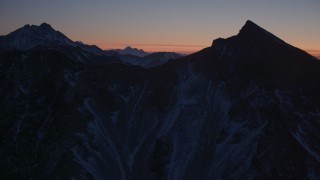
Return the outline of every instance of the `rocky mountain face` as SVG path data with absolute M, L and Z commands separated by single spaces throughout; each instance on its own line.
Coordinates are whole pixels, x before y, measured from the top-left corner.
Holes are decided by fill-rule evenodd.
M 22 51 L 8 50 L 0 52 L 0 94 L 1 116 L 0 137 L 0 173 L 6 179 L 171 179 L 319 179 L 320 175 L 320 64 L 319 60 L 283 41 L 250 21 L 247 22 L 237 35 L 226 39 L 215 39 L 213 45 L 196 53 L 156 67 L 147 69 L 115 61 L 107 63 L 103 61 L 80 61 L 77 56 L 71 56 L 60 49 L 36 48 Z M 78 49 L 80 54 L 85 50 Z M 94 59 L 103 57 L 96 55 Z

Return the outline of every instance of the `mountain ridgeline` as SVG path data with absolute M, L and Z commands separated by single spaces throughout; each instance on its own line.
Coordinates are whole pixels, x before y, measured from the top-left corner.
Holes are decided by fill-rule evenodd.
M 105 51 L 94 45 L 88 45 L 83 43 L 79 41 L 73 41 L 60 32 L 53 29 L 48 23 L 43 23 L 39 26 L 33 25 L 27 25 L 11 33 L 6 36 L 0 36 L 0 50 L 12 50 L 12 49 L 24 51 L 26 50 L 30 50 L 34 48 L 47 48 L 59 49 L 59 51 L 62 51 L 72 57 L 86 63 L 95 63 L 96 59 L 96 55 L 98 55 L 104 59 L 109 62 L 115 61 L 115 59 L 122 61 L 122 62 L 146 68 L 149 68 L 164 64 L 170 60 L 175 59 L 182 57 L 180 54 L 172 52 L 167 52 L 147 53 L 141 49 L 133 48 L 129 46 L 122 50 L 121 49 L 111 50 Z
M 149 61 L 138 64 L 137 62 L 153 54 L 139 56 L 103 51 L 95 46 L 90 46 L 72 41 L 46 24 L 39 26 L 26 26 L 6 36 L 0 37 L 0 94 L 1 116 L 0 137 L 0 170 L 2 179 L 184 179 L 320 179 L 320 61 L 303 51 L 292 46 L 250 21 L 247 21 L 238 34 L 226 39 L 219 38 L 213 41 L 212 46 L 187 56 L 174 58 L 176 54 L 166 55 L 171 58 L 148 66 Z

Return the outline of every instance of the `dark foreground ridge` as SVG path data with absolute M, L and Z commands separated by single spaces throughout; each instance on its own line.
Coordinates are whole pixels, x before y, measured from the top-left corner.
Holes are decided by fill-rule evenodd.
M 238 34 L 230 38 L 214 40 L 213 46 L 188 56 L 150 68 L 144 68 L 127 64 L 114 57 L 93 52 L 81 47 L 48 44 L 21 49 L 9 44 L 23 38 L 42 42 L 43 38 L 38 32 L 30 36 L 32 26 L 26 26 L 21 29 L 27 33 L 20 33 L 20 29 L 0 39 L 0 96 L 1 116 L 0 137 L 0 170 L 2 179 L 206 179 L 320 179 L 320 108 L 320 62 L 309 54 L 286 43 L 252 22 L 248 20 Z M 43 26 L 50 30 L 49 25 L 40 25 L 41 30 Z M 7 40 L 14 37 L 15 41 Z

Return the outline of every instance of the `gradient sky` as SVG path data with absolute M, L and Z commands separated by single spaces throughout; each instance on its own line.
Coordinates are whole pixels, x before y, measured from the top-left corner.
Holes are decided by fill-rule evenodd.
M 78 40 L 88 44 L 95 44 L 104 49 L 123 48 L 128 45 L 144 49 L 148 51 L 166 51 L 193 52 L 211 45 L 213 39 L 220 37 L 225 38 L 237 34 L 248 18 L 292 45 L 308 51 L 316 56 L 320 56 L 320 0 L 53 0 L 0 0 L 0 35 L 4 35 L 26 24 L 33 24 L 38 25 L 44 22 L 51 24 L 53 28 L 62 32 L 73 40 Z

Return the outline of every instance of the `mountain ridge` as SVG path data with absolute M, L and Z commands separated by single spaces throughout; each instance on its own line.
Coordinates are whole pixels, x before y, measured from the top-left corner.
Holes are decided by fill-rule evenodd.
M 85 52 L 94 54 L 102 56 L 108 56 L 110 57 L 105 57 L 106 61 L 109 59 L 115 60 L 113 57 L 118 58 L 124 62 L 122 63 L 127 63 L 148 68 L 161 65 L 165 63 L 171 59 L 175 59 L 182 56 L 176 53 L 166 52 L 162 52 L 154 54 L 145 52 L 143 49 L 139 49 L 128 46 L 122 50 L 120 49 L 103 51 L 98 47 L 94 45 L 87 45 L 82 42 L 78 41 L 73 41 L 59 31 L 56 31 L 51 25 L 46 23 L 43 23 L 38 26 L 36 25 L 31 25 L 27 24 L 20 28 L 4 36 L 0 36 L 0 49 L 5 50 L 11 49 L 15 49 L 25 51 L 30 50 L 34 48 L 40 47 L 49 48 L 51 47 L 63 51 L 67 49 L 67 46 L 70 47 L 69 54 L 72 56 L 78 56 L 72 51 L 78 51 L 77 48 L 84 50 Z M 88 55 L 84 55 L 80 59 L 87 62 L 94 61 Z
M 319 179 L 320 175 L 320 121 L 320 62 L 313 59 L 311 55 L 283 43 L 279 43 L 269 36 L 255 36 L 262 31 L 253 32 L 252 37 L 247 34 L 219 40 L 212 46 L 195 53 L 152 68 L 146 68 L 118 62 L 110 63 L 99 61 L 90 64 L 79 60 L 77 55 L 70 57 L 63 51 L 59 51 L 49 48 L 36 48 L 26 51 L 0 51 L 0 95 L 1 116 L 0 141 L 5 146 L 0 146 L 0 170 L 4 179 L 116 179 L 281 179 Z
M 123 49 L 118 49 L 106 50 L 106 52 L 116 52 L 121 55 L 128 55 L 128 54 L 140 57 L 143 57 L 149 55 L 150 53 L 145 52 L 143 49 L 133 48 L 130 46 L 128 46 Z
M 9 35 L 0 36 L 0 48 L 6 49 L 29 50 L 38 46 L 45 46 L 49 47 L 64 46 L 79 47 L 88 52 L 96 54 L 102 54 L 105 52 L 94 45 L 88 45 L 83 43 L 75 42 L 70 39 L 62 33 L 52 28 L 50 24 L 44 23 L 38 26 L 36 25 L 31 25 L 27 24 L 20 28 L 8 34 Z

